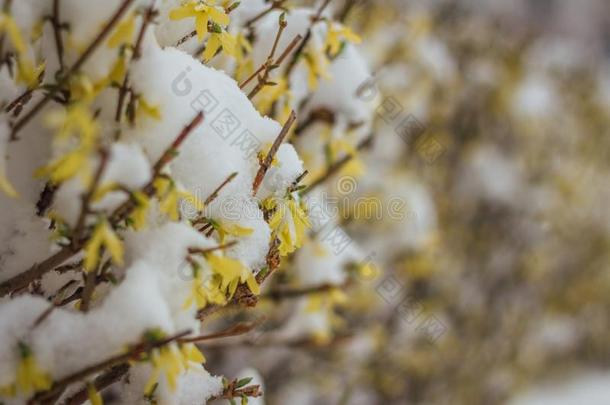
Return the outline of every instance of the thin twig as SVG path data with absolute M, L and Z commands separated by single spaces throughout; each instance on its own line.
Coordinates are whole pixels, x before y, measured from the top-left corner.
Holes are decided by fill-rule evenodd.
M 65 75 L 63 75 L 57 84 L 51 88 L 39 102 L 18 121 L 13 125 L 10 140 L 14 141 L 18 139 L 17 135 L 19 131 L 45 107 L 53 98 L 58 91 L 68 83 L 70 76 L 79 71 L 85 63 L 99 46 L 100 46 L 134 1 L 135 0 L 125 0 L 83 53 Z
M 276 0 L 278 1 L 273 1 L 271 6 L 267 9 L 261 12 L 246 22 L 245 25 L 246 27 L 250 27 L 258 21 L 267 15 L 271 12 L 276 9 L 280 9 L 284 11 L 288 11 L 287 10 L 283 5 L 284 4 L 286 0 Z
M 256 196 L 258 190 L 267 172 L 268 171 L 279 148 L 284 141 L 296 119 L 296 115 L 294 111 L 292 111 L 288 119 L 284 125 L 280 133 L 274 142 L 266 157 L 260 166 L 253 183 L 253 196 Z
M 118 365 L 127 364 L 128 361 L 137 359 L 139 355 L 150 352 L 155 349 L 166 345 L 178 340 L 186 336 L 192 332 L 189 330 L 155 342 L 141 342 L 125 353 L 115 356 L 92 365 L 71 374 L 54 383 L 52 387 L 48 390 L 40 393 L 33 397 L 28 403 L 33 405 L 54 398 L 70 385 L 79 381 L 81 381 L 94 374 L 101 371 Z
M 48 272 L 59 266 L 79 252 L 85 242 L 86 237 L 77 242 L 75 246 L 66 246 L 48 258 L 41 262 L 35 264 L 27 270 L 1 283 L 0 284 L 0 298 L 11 292 L 27 287 L 33 281 Z M 153 181 L 158 175 L 167 163 L 169 163 L 175 156 L 177 150 L 188 136 L 203 120 L 203 114 L 201 111 L 182 131 L 176 139 L 155 165 L 153 174 L 153 180 L 143 188 L 142 192 L 150 197 L 154 192 Z M 130 199 L 125 203 L 117 208 L 110 216 L 110 223 L 114 227 L 127 217 L 136 206 L 135 202 Z
M 312 18 L 311 23 L 305 36 L 303 40 L 300 44 L 298 49 L 294 54 L 287 68 L 286 73 L 286 77 L 289 77 L 292 71 L 296 65 L 300 57 L 311 38 L 312 34 L 313 27 L 320 19 L 322 14 L 329 4 L 331 0 L 325 0 L 318 10 L 315 16 Z
M 113 367 L 108 371 L 94 379 L 92 384 L 96 391 L 100 392 L 111 385 L 119 381 L 122 377 L 126 375 L 130 368 L 129 363 L 124 363 Z M 88 400 L 88 387 L 85 387 L 80 390 L 66 399 L 63 405 L 79 405 Z
M 53 29 L 56 48 L 57 50 L 58 60 L 60 68 L 60 72 L 63 72 L 64 68 L 64 49 L 62 37 L 62 26 L 60 16 L 60 0 L 53 0 L 53 14 L 51 18 L 51 21 Z
M 270 291 L 263 295 L 258 298 L 263 299 L 268 299 L 274 301 L 279 301 L 285 299 L 293 299 L 309 295 L 329 292 L 338 289 L 344 289 L 348 284 L 339 285 L 331 284 L 322 284 L 322 285 L 303 288 L 289 289 L 279 289 L 272 291 Z
M 338 172 L 356 156 L 348 154 L 327 168 L 326 172 L 317 179 L 301 192 L 301 195 L 306 195 L 314 189 L 320 185 L 324 183 L 330 178 Z M 355 150 L 361 151 L 360 150 L 370 147 L 375 136 L 371 135 L 360 142 Z
M 206 341 L 229 337 L 233 337 L 241 335 L 248 333 L 253 330 L 267 319 L 263 317 L 255 321 L 239 323 L 219 332 L 211 334 L 185 338 L 179 340 L 180 343 L 200 343 Z
M 231 241 L 231 242 L 217 246 L 209 248 L 202 249 L 200 248 L 191 248 L 188 250 L 189 254 L 193 254 L 204 255 L 217 251 L 221 250 L 225 250 L 236 245 L 238 241 Z
M 101 180 L 109 159 L 109 153 L 104 149 L 99 150 L 100 158 L 100 162 L 97 170 L 94 176 L 94 178 L 86 193 L 82 197 L 81 211 L 76 224 L 72 237 L 71 242 L 74 248 L 80 240 L 85 227 L 86 216 L 90 213 L 90 205 L 97 189 L 100 185 Z

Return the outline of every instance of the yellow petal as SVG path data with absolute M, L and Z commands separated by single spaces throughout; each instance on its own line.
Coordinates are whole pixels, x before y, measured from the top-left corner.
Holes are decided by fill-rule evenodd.
M 213 33 L 210 37 L 206 45 L 206 48 L 202 56 L 203 60 L 207 62 L 212 59 L 222 44 L 220 38 L 220 34 Z
M 133 35 L 135 31 L 135 14 L 133 14 L 118 25 L 113 33 L 108 40 L 107 45 L 111 48 L 115 48 L 123 44 L 130 43 L 132 40 Z
M 116 234 L 112 229 L 108 223 L 104 221 L 105 222 L 103 230 L 103 234 L 104 244 L 108 250 L 114 263 L 120 266 L 124 265 L 123 264 L 123 259 L 124 251 L 122 243 Z
M 194 9 L 193 5 L 188 4 L 190 5 L 181 6 L 175 9 L 171 10 L 169 14 L 169 18 L 172 20 L 179 20 L 191 17 L 194 17 L 198 14 Z
M 260 287 L 253 274 L 250 273 L 250 276 L 246 279 L 246 283 L 249 288 L 252 292 L 252 293 L 256 295 L 260 294 Z
M 197 14 L 195 23 L 198 40 L 201 41 L 203 40 L 205 36 L 208 31 L 208 22 L 209 20 L 207 14 L 202 13 L 198 13 L 200 14 Z
M 215 7 L 212 6 L 207 8 L 207 12 L 211 20 L 220 25 L 226 26 L 230 24 L 230 19 L 228 15 L 223 11 L 222 11 Z
M 10 197 L 14 198 L 18 198 L 18 193 L 12 185 L 5 176 L 1 173 L 0 174 L 0 190 L 1 190 Z
M 220 34 L 220 38 L 223 49 L 226 53 L 230 55 L 235 57 L 236 55 L 235 49 L 236 47 L 236 39 L 228 33 L 224 32 Z
M 99 392 L 98 392 L 93 384 L 88 384 L 87 386 L 87 390 L 88 398 L 91 404 L 92 405 L 103 405 L 103 401 L 101 396 Z

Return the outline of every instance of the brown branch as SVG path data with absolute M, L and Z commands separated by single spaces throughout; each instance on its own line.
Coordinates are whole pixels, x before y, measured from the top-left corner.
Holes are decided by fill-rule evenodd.
M 60 0 L 53 0 L 53 14 L 50 20 L 53 28 L 55 44 L 57 50 L 58 60 L 60 68 L 60 72 L 63 72 L 64 68 L 64 49 L 61 31 L 62 31 L 62 26 L 60 16 Z
M 322 14 L 329 4 L 331 0 L 325 0 L 318 10 L 315 16 L 312 18 L 311 23 L 303 40 L 300 44 L 298 49 L 294 54 L 287 68 L 286 77 L 289 77 L 292 71 L 296 65 L 300 57 L 311 38 L 312 34 L 313 27 L 320 19 Z
M 349 15 L 353 9 L 360 1 L 361 0 L 346 0 L 344 5 L 340 11 L 337 15 L 335 19 L 340 22 L 345 22 Z
M 336 289 L 343 289 L 347 287 L 347 283 L 343 284 L 344 285 L 325 284 L 310 287 L 293 289 L 278 289 L 267 293 L 258 297 L 261 299 L 268 299 L 274 301 L 279 301 L 283 299 L 293 299 L 309 295 L 329 292 Z
M 88 312 L 90 303 L 96 286 L 97 280 L 97 269 L 93 270 L 95 271 L 90 271 L 85 274 L 85 283 L 82 292 L 80 306 L 80 311 L 84 312 Z
M 36 210 L 37 208 L 36 214 L 40 217 L 44 216 L 48 208 L 52 205 L 55 194 L 57 190 L 57 186 L 52 184 L 51 182 L 47 182 L 44 187 L 36 204 Z
M 241 335 L 248 333 L 253 330 L 267 319 L 263 317 L 255 321 L 239 323 L 219 332 L 207 335 L 203 335 L 189 338 L 184 338 L 179 340 L 180 343 L 200 343 L 206 341 L 229 337 L 233 337 Z
M 326 172 L 301 192 L 301 195 L 305 195 L 307 194 L 320 185 L 326 182 L 330 178 L 338 172 L 356 156 L 348 154 L 327 168 Z M 366 148 L 370 147 L 374 138 L 374 135 L 370 135 L 358 144 L 356 149 L 359 151 Z
M 185 331 L 169 337 L 155 342 L 144 341 L 136 345 L 125 353 L 115 356 L 92 365 L 71 374 L 54 383 L 52 387 L 48 390 L 37 394 L 27 403 L 32 405 L 51 400 L 60 395 L 69 385 L 85 379 L 91 375 L 112 367 L 125 364 L 131 360 L 136 360 L 138 356 L 144 353 L 149 353 L 153 350 L 178 340 L 188 335 L 192 331 Z
M 283 31 L 282 25 L 280 25 L 280 29 L 270 55 L 262 67 L 263 76 L 260 76 L 261 69 L 257 70 L 253 76 L 257 74 L 258 80 L 257 86 L 248 94 L 248 98 L 252 99 L 265 87 L 272 84 L 269 81 L 269 76 L 272 71 L 280 67 L 283 62 L 297 45 L 301 39 L 301 35 L 297 35 L 276 61 L 272 59 L 276 49 L 277 43 L 281 34 Z M 248 82 L 252 80 L 251 77 L 244 82 L 243 86 L 245 86 Z
M 191 122 L 184 127 L 182 131 L 179 135 L 173 142 L 157 162 L 153 168 L 154 177 L 158 176 L 161 171 L 176 155 L 177 151 L 180 146 L 197 126 L 198 126 L 203 122 L 204 116 L 203 112 L 200 111 Z
M 96 391 L 100 392 L 111 385 L 119 381 L 122 377 L 126 375 L 130 368 L 129 363 L 125 363 L 112 367 L 110 370 L 99 376 L 92 383 Z M 88 387 L 85 387 L 69 397 L 64 401 L 64 405 L 79 405 L 88 400 Z
M 10 140 L 14 141 L 18 139 L 17 135 L 19 131 L 43 109 L 53 98 L 58 91 L 68 83 L 70 76 L 79 71 L 84 64 L 105 39 L 120 20 L 123 15 L 135 0 L 125 0 L 95 38 L 65 75 L 62 76 L 57 85 L 52 87 L 38 103 L 19 120 L 13 125 Z
M 1 283 L 0 284 L 0 298 L 9 293 L 26 287 L 33 281 L 46 273 L 59 266 L 79 252 L 84 245 L 87 238 L 81 240 L 77 240 L 75 246 L 66 246 L 48 258 L 41 262 L 35 264 L 27 270 Z M 175 155 L 177 150 L 188 136 L 203 120 L 203 114 L 201 111 L 182 131 L 162 156 L 154 167 L 153 178 L 150 183 L 143 188 L 142 192 L 150 197 L 154 192 L 153 181 L 158 175 L 165 165 L 171 161 Z M 131 199 L 117 208 L 111 215 L 110 223 L 114 227 L 128 216 L 136 206 L 135 202 Z
M 141 56 L 141 49 L 144 37 L 148 27 L 150 24 L 159 13 L 155 9 L 156 0 L 151 0 L 151 3 L 144 13 L 142 25 L 135 43 L 133 54 L 133 60 L 138 60 Z
M 29 100 L 31 100 L 34 88 L 28 88 L 28 89 L 5 107 L 5 112 L 10 113 L 14 108 L 15 110 L 14 116 L 18 116 L 22 108 Z
M 204 205 L 208 205 L 218 197 L 218 195 L 222 189 L 232 181 L 233 181 L 238 174 L 237 172 L 233 172 L 219 187 L 217 187 L 211 195 L 205 200 Z
M 214 396 L 210 397 L 207 402 L 219 400 L 223 399 L 228 400 L 232 400 L 236 398 L 249 397 L 257 397 L 262 396 L 262 392 L 259 385 L 250 385 L 242 388 L 238 388 L 239 380 L 233 380 L 226 386 L 221 394 Z
M 260 166 L 253 183 L 253 196 L 256 196 L 258 190 L 267 172 L 271 166 L 273 160 L 280 146 L 284 141 L 296 119 L 296 115 L 293 110 L 283 127 L 280 133 L 274 142 L 266 157 Z
M 236 245 L 238 241 L 234 241 L 221 245 L 209 248 L 202 249 L 198 248 L 189 248 L 188 250 L 189 254 L 205 255 L 216 251 L 223 250 L 227 249 Z
M 275 0 L 277 1 L 273 1 L 271 6 L 267 9 L 261 12 L 246 22 L 245 25 L 246 27 L 250 27 L 255 23 L 267 15 L 271 12 L 276 9 L 280 9 L 287 12 L 287 8 L 283 7 L 283 3 L 284 4 L 286 0 Z
M 82 197 L 81 211 L 79 216 L 73 233 L 71 242 L 73 247 L 76 248 L 80 240 L 85 227 L 86 216 L 90 213 L 90 208 L 91 202 L 96 191 L 100 184 L 101 179 L 107 165 L 109 157 L 109 153 L 104 149 L 100 149 L 99 153 L 100 157 L 100 162 L 92 182 L 87 191 Z

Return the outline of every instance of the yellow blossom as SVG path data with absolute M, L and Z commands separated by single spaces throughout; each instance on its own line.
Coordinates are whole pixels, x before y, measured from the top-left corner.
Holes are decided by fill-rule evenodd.
M 306 312 L 312 313 L 321 311 L 322 310 L 331 310 L 334 306 L 341 305 L 345 304 L 348 300 L 347 295 L 342 291 L 336 288 L 324 293 L 319 293 L 311 294 L 309 297 L 306 308 Z
M 230 21 L 229 17 L 222 8 L 216 6 L 216 0 L 210 0 L 205 1 L 195 0 L 190 0 L 182 3 L 182 5 L 170 11 L 169 16 L 171 20 L 179 20 L 187 18 L 195 18 L 195 25 L 198 38 L 200 41 L 204 39 L 205 35 L 208 30 L 208 23 L 210 20 L 214 23 L 224 26 L 228 25 Z
M 123 264 L 123 256 L 124 252 L 122 243 L 106 219 L 102 219 L 95 227 L 92 235 L 85 245 L 84 249 L 85 255 L 84 267 L 87 272 L 94 270 L 98 264 L 101 246 L 106 247 L 110 254 L 114 263 L 121 265 Z
M 225 297 L 221 290 L 221 277 L 214 275 L 212 277 L 204 278 L 203 270 L 197 265 L 193 265 L 193 279 L 191 283 L 191 290 L 189 295 L 183 306 L 184 309 L 189 309 L 194 303 L 197 309 L 203 309 L 208 303 L 223 304 L 225 303 Z
M 337 23 L 332 22 L 329 23 L 328 32 L 326 40 L 325 48 L 328 49 L 330 55 L 334 57 L 340 52 L 342 45 L 343 41 L 348 41 L 355 44 L 359 44 L 362 39 L 349 28 Z
M 305 239 L 305 229 L 311 227 L 306 214 L 299 204 L 291 198 L 286 201 L 279 201 L 273 198 L 265 201 L 264 205 L 266 209 L 275 211 L 270 220 L 269 225 L 276 234 L 280 242 L 279 250 L 281 256 L 285 256 L 293 252 L 302 245 Z
M 257 100 L 256 104 L 259 111 L 263 114 L 269 113 L 274 103 L 279 100 L 281 96 L 289 94 L 288 84 L 286 79 L 282 78 L 276 81 L 276 85 L 270 86 L 266 86 L 261 90 L 257 96 Z
M 220 224 L 215 221 L 211 221 L 212 225 L 219 235 L 220 242 L 221 244 L 225 243 L 226 238 L 228 235 L 236 237 L 242 237 L 249 236 L 255 231 L 251 228 L 244 227 L 238 224 L 234 223 L 226 223 Z
M 13 186 L 8 180 L 5 175 L 1 170 L 0 173 L 0 190 L 1 190 L 7 195 L 13 198 L 17 198 L 18 197 L 18 193 L 17 192 Z
M 88 385 L 87 383 L 87 392 L 89 401 L 91 405 L 103 405 L 103 400 L 101 394 L 98 392 L 93 384 L 89 383 Z
M 236 35 L 235 57 L 237 61 L 241 63 L 244 59 L 246 55 L 252 52 L 252 46 L 244 34 L 240 32 Z
M 113 33 L 110 37 L 107 42 L 108 47 L 115 48 L 125 44 L 131 43 L 133 35 L 135 31 L 135 13 L 132 13 L 130 16 L 120 23 L 117 26 Z
M 170 178 L 160 177 L 154 181 L 155 192 L 160 201 L 159 209 L 167 215 L 171 220 L 176 221 L 180 219 L 180 201 L 184 200 L 195 207 L 199 211 L 203 211 L 204 207 L 204 203 L 196 196 L 185 190 L 179 189 L 175 183 Z
M 150 396 L 155 386 L 159 382 L 159 377 L 163 374 L 169 386 L 170 390 L 174 391 L 177 386 L 177 382 L 179 375 L 185 371 L 185 361 L 183 357 L 183 354 L 175 344 L 154 349 L 151 354 L 151 360 L 153 368 L 153 371 L 145 387 L 145 393 Z
M 311 90 L 317 89 L 318 85 L 318 79 L 321 77 L 327 79 L 331 77 L 327 71 L 329 63 L 328 59 L 324 53 L 317 50 L 310 50 L 304 53 L 304 58 L 306 65 L 308 73 L 308 85 Z
M 20 357 L 21 355 L 20 361 L 18 365 L 16 379 L 16 385 L 18 390 L 26 394 L 49 389 L 52 385 L 52 381 L 48 374 L 39 368 L 33 355 L 29 347 L 22 343 L 19 343 Z
M 362 162 L 358 157 L 358 150 L 345 139 L 332 139 L 329 144 L 331 159 L 331 161 L 336 161 L 341 153 L 342 152 L 353 157 L 346 165 L 343 166 L 343 167 L 340 173 L 345 176 L 349 176 L 358 177 L 364 174 L 365 170 L 364 164 Z
M 16 51 L 17 57 L 17 80 L 25 84 L 30 88 L 34 87 L 38 84 L 38 80 L 40 75 L 44 69 L 44 63 L 36 67 L 34 63 L 29 57 L 26 42 L 23 37 L 19 28 L 14 19 L 9 15 L 4 13 L 0 13 L 0 33 L 6 33 Z
M 220 48 L 222 46 L 223 51 L 231 56 L 236 57 L 236 39 L 231 35 L 227 32 L 223 30 L 218 26 L 216 26 L 214 31 L 211 34 L 209 38 L 202 56 L 203 60 L 207 62 L 212 59 Z
M 40 177 L 49 177 L 53 183 L 58 184 L 73 177 L 77 174 L 81 174 L 86 179 L 90 173 L 89 168 L 85 167 L 87 165 L 88 161 L 89 148 L 80 147 L 61 157 L 47 166 L 40 168 L 35 172 L 35 176 Z
M 201 364 L 206 362 L 206 358 L 197 347 L 195 344 L 190 343 L 182 345 L 181 350 L 183 357 L 185 361 L 194 363 Z
M 210 265 L 213 272 L 221 276 L 222 280 L 220 288 L 224 293 L 228 293 L 229 297 L 233 296 L 238 285 L 245 282 L 254 294 L 259 294 L 260 290 L 259 286 L 252 272 L 241 262 L 237 260 L 222 256 L 211 254 L 205 259 Z
M 99 130 L 99 127 L 87 106 L 81 103 L 77 103 L 72 105 L 65 110 L 54 111 L 46 115 L 45 120 L 46 124 L 50 127 L 57 130 L 56 139 L 61 141 L 65 140 L 71 136 L 77 136 L 83 140 L 91 140 L 95 138 Z
M 143 97 L 138 97 L 138 112 L 142 111 L 141 112 L 147 116 L 156 120 L 161 120 L 161 114 L 159 106 L 152 105 L 147 102 Z
M 139 191 L 132 193 L 132 196 L 136 205 L 130 217 L 133 228 L 136 230 L 142 229 L 146 225 L 147 221 L 147 215 L 150 204 L 150 200 L 147 195 Z

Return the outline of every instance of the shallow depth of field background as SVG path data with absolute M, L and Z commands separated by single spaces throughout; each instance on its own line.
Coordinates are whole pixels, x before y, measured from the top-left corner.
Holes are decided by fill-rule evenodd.
M 245 345 L 226 350 L 209 348 L 210 357 L 224 361 L 228 375 L 246 365 L 253 365 L 264 375 L 267 401 L 271 404 L 329 403 L 346 404 L 498 404 L 610 404 L 610 216 L 608 212 L 610 148 L 610 4 L 606 1 L 541 0 L 379 1 L 357 1 L 345 21 L 364 39 L 361 47 L 375 75 L 364 89 L 377 97 L 379 104 L 374 147 L 363 154 L 368 170 L 348 197 L 377 196 L 386 201 L 398 197 L 407 203 L 405 218 L 353 218 L 354 212 L 344 212 L 349 233 L 371 256 L 382 275 L 349 286 L 349 301 L 340 310 L 339 336 L 330 347 Z M 335 10 L 342 11 L 342 1 L 333 1 Z

